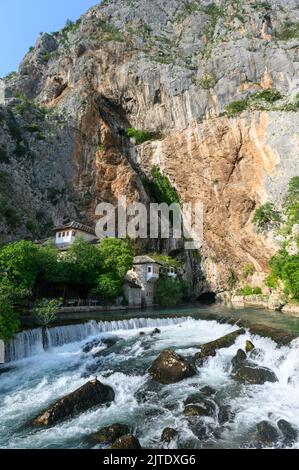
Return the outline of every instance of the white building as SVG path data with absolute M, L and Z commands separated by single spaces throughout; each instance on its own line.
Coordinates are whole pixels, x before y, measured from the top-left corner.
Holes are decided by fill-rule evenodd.
M 142 256 L 135 256 L 134 261 L 133 268 L 128 272 L 126 278 L 130 281 L 141 286 L 141 299 L 142 305 L 147 306 L 152 306 L 154 303 L 154 292 L 156 283 L 160 276 L 160 270 L 162 265 L 150 257 L 146 255 Z
M 58 249 L 66 249 L 74 243 L 77 239 L 81 238 L 88 242 L 92 242 L 98 239 L 94 231 L 91 227 L 84 225 L 74 221 L 73 221 L 68 224 L 56 227 L 54 230 L 55 234 L 55 238 L 54 240 L 55 244 Z

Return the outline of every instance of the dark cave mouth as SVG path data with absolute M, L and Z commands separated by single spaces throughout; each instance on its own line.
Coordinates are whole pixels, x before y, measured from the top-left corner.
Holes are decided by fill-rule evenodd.
M 202 304 L 203 305 L 211 305 L 216 303 L 216 293 L 214 292 L 208 292 L 201 294 L 197 299 L 198 303 Z

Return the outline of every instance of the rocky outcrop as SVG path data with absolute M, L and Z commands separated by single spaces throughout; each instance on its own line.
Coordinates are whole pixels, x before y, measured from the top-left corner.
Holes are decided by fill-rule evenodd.
M 280 419 L 277 423 L 277 425 L 279 429 L 283 435 L 284 442 L 288 445 L 290 445 L 295 442 L 296 442 L 298 435 L 298 433 L 296 429 L 287 421 L 283 419 Z
M 125 450 L 126 449 L 130 450 L 137 449 L 141 449 L 141 446 L 139 440 L 134 436 L 130 434 L 129 434 L 122 436 L 115 440 L 115 441 L 110 448 L 114 450 L 121 449 Z
M 183 380 L 196 374 L 195 369 L 190 365 L 188 361 L 174 351 L 170 349 L 166 349 L 159 355 L 153 363 L 149 370 L 151 377 L 156 381 L 162 384 L 169 384 L 179 382 Z
M 237 368 L 236 372 L 234 373 L 234 377 L 239 381 L 246 384 L 252 384 L 261 385 L 267 382 L 277 382 L 278 379 L 274 372 L 267 368 L 254 365 L 250 365 L 244 364 Z
M 167 428 L 164 429 L 161 436 L 161 441 L 167 443 L 169 443 L 177 437 L 178 433 L 175 429 L 167 427 Z
M 101 443 L 114 443 L 117 439 L 121 437 L 121 436 L 128 435 L 130 431 L 128 426 L 123 424 L 119 424 L 117 423 L 103 428 L 98 431 L 94 436 L 95 440 Z
M 2 177 L 0 223 L 1 242 L 27 237 L 40 238 L 50 234 L 52 225 L 71 217 L 92 225 L 96 222 L 95 207 L 101 201 L 115 203 L 119 195 L 125 194 L 129 201 L 149 202 L 153 198 L 144 182 L 155 164 L 176 188 L 182 202 L 202 201 L 204 205 L 204 242 L 201 252 L 201 269 L 195 270 L 193 289 L 196 294 L 209 290 L 221 292 L 229 288 L 230 273 L 241 275 L 243 266 L 250 262 L 258 273 L 266 271 L 269 258 L 277 249 L 278 242 L 273 232 L 257 233 L 252 224 L 254 209 L 268 200 L 280 207 L 291 177 L 299 173 L 299 162 L 297 152 L 299 115 L 295 96 L 299 92 L 298 75 L 298 38 L 290 31 L 289 37 L 283 34 L 290 18 L 298 17 L 298 6 L 291 0 L 278 0 L 270 4 L 221 0 L 216 3 L 194 2 L 190 6 L 179 0 L 134 1 L 110 0 L 93 7 L 75 24 L 52 34 L 42 34 L 35 45 L 24 58 L 17 73 L 7 77 L 0 83 L 0 169 Z M 152 138 L 141 144 L 128 138 L 127 129 L 131 127 L 150 132 Z M 257 93 L 268 89 L 278 90 L 282 97 L 274 102 L 259 99 Z M 240 112 L 227 112 L 226 106 L 236 100 L 241 100 Z M 159 247 L 160 242 L 151 241 L 151 249 Z M 165 242 L 165 247 L 171 250 L 172 242 Z
M 232 333 L 231 333 L 211 342 L 205 344 L 200 346 L 201 350 L 195 354 L 195 361 L 197 366 L 201 366 L 205 359 L 211 356 L 215 356 L 218 349 L 231 347 L 235 342 L 237 337 L 241 335 L 246 333 L 245 329 L 241 328 Z
M 97 405 L 102 405 L 111 403 L 114 399 L 115 394 L 111 387 L 96 380 L 94 380 L 87 383 L 78 389 L 58 400 L 43 412 L 34 420 L 34 424 L 44 426 L 52 425 L 60 421 L 71 417 L 87 410 Z
M 272 446 L 277 442 L 279 438 L 279 434 L 277 429 L 270 422 L 266 421 L 261 421 L 261 422 L 257 424 L 256 437 L 256 439 L 257 443 L 262 445 L 263 446 L 268 446 L 268 447 Z

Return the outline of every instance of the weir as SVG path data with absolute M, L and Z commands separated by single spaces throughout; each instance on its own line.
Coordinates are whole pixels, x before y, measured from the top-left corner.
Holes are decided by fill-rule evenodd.
M 130 330 L 142 328 L 150 328 L 161 327 L 171 325 L 175 325 L 192 320 L 192 317 L 178 317 L 174 318 L 139 318 L 110 321 L 95 321 L 95 320 L 80 324 L 53 327 L 46 330 L 47 342 L 49 349 L 71 343 L 78 342 L 90 337 L 105 333 L 111 333 L 120 330 Z M 20 360 L 24 358 L 34 356 L 45 352 L 42 330 L 41 328 L 30 330 L 26 330 L 18 334 L 9 342 L 5 346 L 5 354 L 6 362 L 10 362 Z

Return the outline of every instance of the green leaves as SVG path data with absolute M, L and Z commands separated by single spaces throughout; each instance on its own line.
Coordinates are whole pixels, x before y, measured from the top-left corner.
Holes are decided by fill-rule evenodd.
M 0 276 L 0 339 L 5 340 L 10 340 L 18 331 L 20 327 L 20 322 L 17 313 L 13 310 L 13 306 L 14 292 L 13 285 L 9 281 L 6 276 L 2 273 Z
M 157 283 L 155 291 L 155 301 L 159 304 L 163 306 L 174 306 L 180 304 L 183 300 L 186 295 L 187 287 L 185 281 L 179 279 L 167 278 L 160 278 Z
M 158 166 L 153 166 L 151 172 L 151 179 L 147 178 L 143 178 L 143 183 L 145 188 L 148 192 L 152 199 L 159 203 L 165 202 L 169 205 L 175 203 L 179 204 L 180 202 L 179 196 L 175 188 L 171 184 L 168 177 L 162 175 L 160 170 Z
M 253 224 L 259 229 L 264 230 L 269 229 L 274 227 L 278 227 L 282 220 L 279 211 L 275 210 L 273 203 L 267 202 L 256 210 L 253 219 Z
M 34 304 L 33 314 L 38 324 L 44 327 L 54 322 L 57 317 L 58 312 L 62 302 L 62 299 L 44 299 L 39 300 Z

